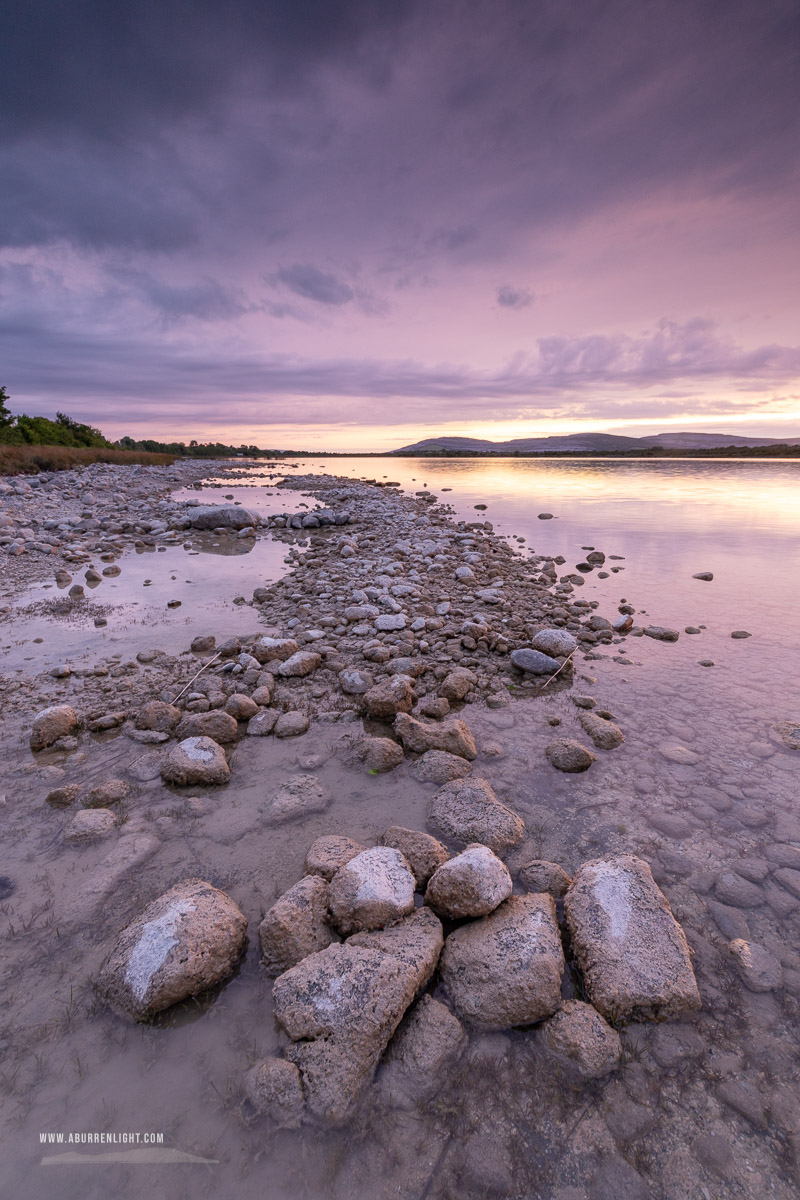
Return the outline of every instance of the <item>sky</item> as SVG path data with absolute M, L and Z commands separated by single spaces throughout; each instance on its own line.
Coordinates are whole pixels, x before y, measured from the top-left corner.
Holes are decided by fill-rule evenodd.
M 6 0 L 0 16 L 0 180 L 0 375 L 14 410 L 51 416 L 59 409 L 116 437 L 215 440 L 277 448 L 382 451 L 442 433 L 504 439 L 594 429 L 640 434 L 680 428 L 774 436 L 800 433 L 800 14 L 793 0 L 227 0 Z

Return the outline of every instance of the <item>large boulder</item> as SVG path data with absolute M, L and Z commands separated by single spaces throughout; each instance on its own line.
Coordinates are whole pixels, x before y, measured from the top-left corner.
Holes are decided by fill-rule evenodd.
M 341 835 L 322 835 L 313 842 L 306 855 L 304 866 L 306 874 L 320 876 L 329 882 L 340 868 L 367 848 L 349 837 Z
M 488 782 L 482 779 L 471 778 L 450 782 L 438 790 L 431 799 L 428 818 L 430 826 L 443 837 L 466 844 L 481 842 L 499 855 L 524 839 L 524 824 L 514 812 L 499 801 Z
M 319 875 L 313 874 L 304 877 L 279 898 L 266 914 L 258 927 L 263 961 L 269 974 L 277 975 L 288 969 L 312 953 L 324 949 L 338 939 L 328 923 L 327 884 Z
M 376 948 L 403 961 L 413 973 L 416 994 L 421 993 L 430 981 L 436 968 L 443 945 L 443 934 L 441 922 L 430 909 L 423 907 L 383 929 L 359 932 L 348 939 L 348 945 Z
M 380 1085 L 383 1096 L 393 1107 L 412 1108 L 434 1096 L 444 1083 L 449 1068 L 455 1063 L 466 1048 L 467 1036 L 460 1022 L 445 1005 L 426 994 L 409 1010 L 389 1046 L 380 1074 Z
M 510 874 L 504 863 L 485 845 L 475 843 L 438 868 L 429 881 L 425 895 L 425 902 L 441 917 L 452 919 L 473 918 L 488 915 L 510 896 L 513 886 Z
M 344 934 L 378 928 L 412 912 L 414 907 L 415 880 L 410 868 L 400 852 L 392 848 L 377 846 L 358 854 L 338 870 L 330 882 L 328 900 L 333 923 Z
M 412 680 L 404 675 L 393 675 L 382 680 L 363 694 L 363 707 L 370 716 L 380 719 L 394 718 L 397 714 L 410 712 L 413 702 Z
M 300 1069 L 308 1113 L 323 1124 L 338 1126 L 348 1121 L 377 1067 L 382 1054 L 416 993 L 416 976 L 408 964 L 378 948 L 343 944 L 336 944 L 310 956 L 277 978 L 273 990 L 276 1018 L 293 1042 L 286 1050 L 286 1057 Z
M 380 839 L 381 844 L 398 849 L 406 860 L 414 875 L 418 890 L 423 891 L 435 870 L 450 858 L 447 848 L 439 841 L 427 833 L 396 826 L 386 829 Z
M 200 505 L 187 510 L 188 515 L 193 527 L 199 530 L 210 530 L 222 528 L 239 530 L 245 528 L 258 526 L 260 517 L 254 512 L 238 505 L 208 506 Z
M 581 970 L 588 998 L 606 1019 L 613 1022 L 676 1017 L 699 1009 L 701 1004 L 686 939 L 666 899 L 654 881 L 648 863 L 632 855 L 623 855 L 604 860 L 593 860 L 581 866 L 564 898 L 565 915 L 575 957 Z
M 560 1005 L 564 960 L 554 901 L 550 895 L 511 896 L 489 916 L 458 928 L 446 938 L 440 964 L 441 977 L 457 1013 L 464 1019 L 483 1028 L 499 1030 L 514 1026 L 531 1024 L 553 1014 Z
M 473 761 L 477 755 L 477 749 L 473 735 L 464 721 L 456 719 L 429 724 L 418 720 L 406 713 L 399 713 L 394 722 L 394 728 L 404 745 L 414 753 L 423 754 L 430 750 L 440 750 Z
M 30 736 L 30 746 L 32 750 L 39 750 L 49 747 L 63 737 L 69 736 L 74 733 L 79 724 L 77 716 L 72 707 L 66 704 L 49 707 L 39 712 L 34 719 Z
M 235 742 L 238 736 L 238 723 L 235 717 L 220 709 L 187 714 L 179 723 L 175 732 L 179 739 L 200 737 L 209 738 L 221 745 L 229 744 Z
M 620 1036 L 591 1005 L 572 999 L 564 1001 L 560 1010 L 541 1025 L 541 1035 L 544 1046 L 568 1079 L 580 1082 L 604 1077 L 616 1068 L 621 1056 L 622 1046 Z
M 198 736 L 186 738 L 173 748 L 162 763 L 160 771 L 163 782 L 179 786 L 184 786 L 204 784 L 224 784 L 230 781 L 230 769 L 223 749 L 217 742 L 207 737 Z
M 100 971 L 97 987 L 111 1007 L 141 1022 L 176 1003 L 207 990 L 228 977 L 241 956 L 246 940 L 247 919 L 230 897 L 207 882 L 194 879 L 176 885 L 154 901 L 123 931 Z

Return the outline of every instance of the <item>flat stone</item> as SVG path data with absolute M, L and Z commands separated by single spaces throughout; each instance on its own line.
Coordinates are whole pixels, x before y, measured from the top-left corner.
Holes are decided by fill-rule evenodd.
M 565 897 L 564 910 L 575 956 L 582 973 L 588 999 L 608 1021 L 659 1020 L 697 1010 L 701 1004 L 685 934 L 672 914 L 669 904 L 655 883 L 648 864 L 631 854 L 583 863 Z
M 289 638 L 278 638 L 262 636 L 251 645 L 250 651 L 254 658 L 261 664 L 276 661 L 285 661 L 298 652 L 299 648 L 297 641 Z
M 331 795 L 318 781 L 314 776 L 307 774 L 300 774 L 289 777 L 273 796 L 259 808 L 267 825 L 279 824 L 325 810 L 331 802 Z
M 560 669 L 561 664 L 554 658 L 536 649 L 528 648 L 520 648 L 513 651 L 510 656 L 512 665 L 521 671 L 538 676 L 547 676 L 552 675 Z
M 193 736 L 185 739 L 172 749 L 163 761 L 160 768 L 161 777 L 164 782 L 180 786 L 200 784 L 227 784 L 230 779 L 230 769 L 221 746 L 209 737 Z
M 328 884 L 319 874 L 308 874 L 279 898 L 266 914 L 259 926 L 262 959 L 269 974 L 277 975 L 295 965 L 310 954 L 323 949 L 339 940 L 328 923 Z
M 322 835 L 314 841 L 306 854 L 304 868 L 306 873 L 320 876 L 329 881 L 342 866 L 367 848 L 349 837 L 338 835 Z
M 468 776 L 472 770 L 472 764 L 464 758 L 439 750 L 429 750 L 412 764 L 411 772 L 418 781 L 440 784 Z
M 417 889 L 423 891 L 435 870 L 449 859 L 449 852 L 443 844 L 430 835 L 419 831 L 393 826 L 386 830 L 380 837 L 381 844 L 397 849 L 405 858 L 415 878 Z
M 223 892 L 201 880 L 188 880 L 172 888 L 152 903 L 122 933 L 100 971 L 98 989 L 112 1008 L 137 1020 L 144 1020 L 180 1001 L 209 989 L 229 976 L 240 957 L 246 941 L 247 920 L 236 904 Z
M 393 728 L 405 746 L 414 753 L 423 754 L 429 750 L 440 750 L 473 761 L 477 755 L 477 748 L 473 735 L 464 721 L 457 719 L 442 721 L 432 724 L 424 723 L 405 713 L 399 712 L 395 719 Z
M 383 614 L 377 617 L 374 622 L 375 628 L 380 632 L 388 632 L 399 631 L 405 628 L 407 623 L 405 615 L 401 613 L 396 614 Z
M 423 907 L 382 929 L 359 932 L 348 938 L 347 945 L 378 949 L 397 958 L 407 966 L 411 972 L 417 996 L 425 989 L 432 978 L 439 960 L 444 941 L 441 922 L 429 908 Z
M 402 854 L 393 848 L 378 846 L 365 851 L 351 859 L 335 873 L 329 887 L 328 902 L 333 923 L 344 934 L 378 928 L 412 912 L 414 907 L 415 880 Z
M 715 884 L 715 894 L 724 904 L 742 908 L 758 907 L 766 901 L 762 888 L 750 882 L 736 872 L 724 872 L 717 880 Z
M 258 1063 L 246 1073 L 243 1082 L 245 1096 L 259 1115 L 267 1118 L 274 1127 L 280 1129 L 297 1129 L 301 1125 L 305 1110 L 305 1103 L 300 1072 L 296 1066 L 285 1059 L 267 1058 Z
M 179 723 L 175 732 L 176 737 L 180 739 L 201 737 L 207 739 L 211 739 L 221 745 L 231 744 L 237 740 L 238 734 L 238 724 L 236 719 L 228 713 L 221 710 L 187 714 Z
M 485 845 L 475 844 L 447 861 L 435 871 L 428 884 L 425 894 L 425 903 L 431 907 L 438 916 L 450 919 L 472 918 L 484 916 L 495 910 L 512 892 L 513 886 L 510 874 L 504 863 Z
M 676 742 L 664 742 L 658 748 L 659 752 L 666 760 L 680 765 L 693 766 L 700 762 L 700 756 L 681 744 Z
M 780 868 L 773 873 L 774 880 L 789 891 L 795 897 L 800 898 L 800 870 L 796 870 L 791 868 Z
M 431 799 L 428 820 L 432 828 L 446 838 L 466 844 L 481 842 L 499 855 L 524 839 L 524 824 L 514 812 L 499 801 L 486 780 L 471 778 L 467 780 L 456 780 L 444 785 Z
M 621 1056 L 622 1046 L 620 1036 L 591 1005 L 572 999 L 564 1001 L 560 1010 L 542 1024 L 541 1031 L 542 1042 L 561 1069 L 581 1082 L 605 1077 L 617 1067 Z
M 531 1024 L 553 1014 L 560 1005 L 564 960 L 553 897 L 544 895 L 529 895 L 520 897 L 512 896 L 490 915 L 456 929 L 446 940 L 440 963 L 441 978 L 456 1011 L 464 1020 L 486 1029 L 503 1029 L 514 1026 Z
M 726 905 L 709 899 L 708 907 L 717 925 L 725 937 L 733 940 L 738 939 L 749 940 L 750 932 L 746 918 L 739 908 Z
M 559 738 L 550 743 L 546 748 L 546 755 L 551 764 L 555 769 L 568 773 L 579 773 L 587 770 L 596 759 L 596 755 L 575 740 L 566 738 Z

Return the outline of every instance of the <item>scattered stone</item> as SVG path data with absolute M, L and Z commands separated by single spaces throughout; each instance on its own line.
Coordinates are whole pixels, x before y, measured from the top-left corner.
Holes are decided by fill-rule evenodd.
M 179 709 L 170 703 L 158 700 L 153 700 L 144 705 L 135 716 L 134 721 L 137 730 L 150 730 L 167 733 L 171 732 L 181 719 L 181 713 Z
M 178 1002 L 205 991 L 227 978 L 240 958 L 246 939 L 247 919 L 231 898 L 208 883 L 200 880 L 188 880 L 170 889 L 151 904 L 123 931 L 100 971 L 98 990 L 114 1010 L 142 1021 Z
M 572 882 L 571 878 L 558 864 L 543 860 L 532 860 L 519 869 L 519 879 L 528 892 L 535 893 L 548 893 L 558 899 L 564 895 Z
M 468 776 L 472 770 L 472 764 L 463 758 L 440 750 L 429 750 L 413 763 L 410 771 L 418 781 L 440 784 Z
M 251 526 L 256 527 L 259 523 L 258 515 L 242 506 L 234 505 L 224 506 L 197 506 L 187 510 L 188 517 L 193 527 L 200 530 L 231 529 L 240 530 Z
M 301 1125 L 305 1109 L 305 1103 L 300 1072 L 296 1066 L 285 1059 L 267 1058 L 255 1065 L 245 1076 L 243 1082 L 245 1095 L 259 1115 L 268 1118 L 272 1125 L 279 1129 L 297 1129 Z
M 425 894 L 425 903 L 431 907 L 438 916 L 451 919 L 472 918 L 484 916 L 495 910 L 512 892 L 513 886 L 510 874 L 504 863 L 485 845 L 474 844 L 439 867 L 430 878 Z
M 700 761 L 700 756 L 681 744 L 676 742 L 664 742 L 658 748 L 659 754 L 668 761 L 687 766 L 692 766 L 697 765 Z
M 739 908 L 746 908 L 757 907 L 765 903 L 765 897 L 762 889 L 735 872 L 725 872 L 720 875 L 715 884 L 715 892 L 719 900 L 724 904 Z
M 275 710 L 265 708 L 261 708 L 258 713 L 249 720 L 247 730 L 247 736 L 267 736 L 273 732 L 279 718 L 279 713 Z
M 533 649 L 553 658 L 570 656 L 578 647 L 578 643 L 575 637 L 566 630 L 554 628 L 547 628 L 538 631 L 532 640 L 531 645 Z
M 181 786 L 198 784 L 224 784 L 230 781 L 230 769 L 223 750 L 217 742 L 208 737 L 194 736 L 185 739 L 172 749 L 161 766 L 160 772 L 163 782 Z
M 210 739 L 221 745 L 229 744 L 235 742 L 238 736 L 238 724 L 235 718 L 228 713 L 220 709 L 204 712 L 190 713 L 184 716 L 174 732 L 179 739 L 192 738 L 199 738 Z
M 800 870 L 789 868 L 780 868 L 774 872 L 773 877 L 776 881 L 794 896 L 800 899 Z
M 399 959 L 411 970 L 417 996 L 425 989 L 432 978 L 438 962 L 443 945 L 442 924 L 429 907 L 423 907 L 382 929 L 358 932 L 348 939 L 348 945 L 378 949 Z
M 643 631 L 645 635 L 653 639 L 668 642 L 677 642 L 679 639 L 679 631 L 666 627 L 661 626 L 649 625 Z
M 286 892 L 268 911 L 259 926 L 259 933 L 263 962 L 269 974 L 278 975 L 311 954 L 339 940 L 327 922 L 327 906 L 328 884 L 319 874 L 308 874 Z
M 201 654 L 214 652 L 216 645 L 216 641 L 214 636 L 204 635 L 199 635 L 192 640 L 190 648 L 193 653 Z
M 550 895 L 512 896 L 490 915 L 461 927 L 449 935 L 445 942 L 440 964 L 442 981 L 457 1012 L 464 1020 L 487 1029 L 503 1029 L 514 1026 L 531 1024 L 553 1014 L 560 1005 L 564 961 L 554 902 Z
M 33 751 L 44 749 L 53 745 L 62 738 L 71 735 L 77 729 L 79 724 L 77 716 L 71 706 L 65 704 L 49 707 L 39 712 L 34 719 L 30 736 L 30 746 Z
M 306 715 L 298 711 L 290 711 L 280 714 L 274 728 L 275 736 L 280 738 L 298 736 L 307 732 L 310 722 Z
M 62 834 L 63 841 L 70 843 L 78 843 L 94 842 L 106 837 L 113 833 L 116 827 L 116 819 L 114 813 L 107 809 L 100 808 L 82 810 L 77 812 Z
M 775 723 L 771 727 L 769 735 L 771 741 L 780 746 L 793 751 L 800 750 L 800 722 L 787 721 Z
M 396 742 L 389 738 L 365 738 L 361 743 L 358 749 L 358 753 L 368 771 L 375 773 L 384 773 L 395 769 L 403 760 L 404 756 L 402 747 Z
M 477 755 L 477 749 L 473 735 L 464 721 L 457 719 L 431 724 L 426 724 L 407 714 L 400 712 L 396 717 L 394 723 L 395 731 L 405 746 L 414 753 L 423 754 L 429 750 L 440 750 L 473 761 Z
M 748 638 L 752 636 L 749 632 L 741 630 L 736 630 L 731 633 L 731 638 L 739 640 Z
M 655 883 L 648 864 L 631 854 L 583 863 L 565 897 L 564 911 L 575 957 L 582 972 L 588 998 L 608 1021 L 621 1021 L 668 1018 L 697 1010 L 701 1005 L 685 935 L 672 914 L 669 904 Z
M 257 715 L 259 711 L 259 706 L 250 696 L 239 693 L 234 693 L 228 699 L 225 705 L 225 711 L 237 721 L 246 721 Z
M 398 713 L 409 713 L 413 704 L 412 680 L 404 675 L 395 675 L 382 680 L 364 694 L 363 703 L 368 715 L 380 719 L 394 718 Z
M 266 824 L 278 824 L 314 813 L 324 811 L 329 805 L 331 798 L 330 793 L 311 775 L 301 775 L 290 776 L 273 796 L 260 809 Z
M 542 1040 L 548 1051 L 567 1074 L 577 1078 L 581 1082 L 605 1077 L 615 1069 L 621 1057 L 622 1045 L 619 1035 L 592 1006 L 574 999 L 564 1001 L 560 1010 L 543 1024 L 541 1031 Z
M 322 661 L 321 655 L 307 651 L 298 651 L 281 663 L 278 669 L 278 674 L 283 677 L 291 678 L 308 676 L 320 666 Z
M 616 748 L 624 742 L 624 735 L 617 725 L 610 721 L 602 718 L 592 712 L 582 712 L 579 718 L 581 726 L 591 739 L 596 747 L 605 750 L 610 750 Z
M 465 668 L 460 668 L 449 673 L 442 681 L 438 689 L 439 696 L 450 702 L 458 702 L 463 700 L 472 688 L 478 681 L 476 674 L 472 671 Z
M 319 876 L 329 882 L 339 869 L 367 848 L 348 837 L 337 835 L 323 835 L 314 841 L 306 854 L 304 868 L 306 874 Z
M 127 797 L 130 791 L 130 785 L 121 779 L 112 779 L 90 790 L 82 799 L 82 803 L 85 808 L 106 808 L 110 805 L 119 803 Z
M 286 661 L 300 649 L 295 639 L 280 639 L 266 636 L 262 636 L 254 642 L 250 649 L 251 654 L 261 664 L 274 661 Z
M 692 578 L 702 581 L 712 581 L 714 577 L 713 572 L 701 572 L 693 574 Z
M 428 834 L 414 830 L 393 826 L 386 830 L 380 838 L 381 844 L 394 848 L 402 854 L 414 875 L 417 889 L 423 892 L 434 871 L 449 859 L 449 853 L 443 844 Z
M 368 692 L 374 687 L 374 678 L 369 672 L 354 668 L 348 668 L 339 672 L 338 678 L 341 689 L 348 695 L 363 695 Z
M 596 755 L 578 742 L 572 739 L 560 738 L 547 745 L 545 753 L 548 759 L 554 768 L 563 772 L 572 773 L 579 773 L 587 770 L 596 759 Z
M 328 903 L 334 925 L 345 935 L 363 930 L 376 929 L 412 912 L 414 907 L 415 880 L 406 861 L 400 852 L 391 847 L 377 846 L 363 852 L 351 859 L 335 873 L 329 885 Z
M 79 784 L 68 784 L 57 788 L 48 793 L 46 797 L 46 803 L 56 809 L 63 809 L 68 807 L 77 801 L 81 794 L 83 787 Z
M 438 1092 L 445 1081 L 449 1068 L 457 1061 L 467 1046 L 467 1037 L 462 1025 L 446 1006 L 429 995 L 424 995 L 407 1013 L 390 1044 L 381 1070 L 380 1083 L 383 1096 L 393 1107 L 412 1108 L 430 1099 Z
M 526 648 L 513 650 L 510 657 L 513 666 L 520 670 L 537 676 L 552 675 L 560 669 L 561 665 L 556 659 L 536 649 Z
M 741 939 L 735 939 L 729 943 L 729 949 L 735 960 L 742 981 L 749 990 L 758 993 L 775 990 L 783 986 L 783 969 L 779 960 L 762 946 L 756 943 Z

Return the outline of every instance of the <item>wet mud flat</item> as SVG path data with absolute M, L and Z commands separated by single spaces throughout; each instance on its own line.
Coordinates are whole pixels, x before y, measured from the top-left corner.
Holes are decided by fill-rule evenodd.
M 4 1110 L 15 1150 L 4 1166 L 12 1195 L 47 1196 L 55 1176 L 63 1194 L 182 1195 L 208 1185 L 244 1196 L 606 1196 L 792 1196 L 796 1191 L 797 1110 L 798 902 L 792 887 L 798 852 L 797 763 L 785 701 L 743 640 L 729 671 L 749 674 L 747 705 L 720 696 L 717 670 L 698 666 L 690 636 L 671 643 L 640 635 L 639 616 L 579 604 L 581 586 L 552 576 L 548 560 L 521 563 L 482 521 L 462 528 L 429 496 L 401 497 L 375 485 L 309 478 L 290 481 L 347 524 L 307 523 L 308 513 L 269 515 L 264 529 L 285 544 L 289 573 L 242 606 L 251 626 L 226 642 L 200 626 L 187 629 L 185 642 L 153 654 L 163 630 L 149 630 L 139 653 L 99 674 L 35 677 L 9 694 L 4 740 L 5 953 Z M 337 834 L 374 847 L 390 825 L 430 832 L 431 802 L 445 784 L 429 771 L 464 769 L 403 744 L 399 714 L 432 731 L 463 720 L 476 746 L 473 759 L 453 754 L 524 823 L 523 839 L 502 854 L 520 897 L 530 861 L 558 863 L 571 878 L 586 861 L 632 853 L 648 863 L 689 940 L 703 1008 L 677 1021 L 620 1023 L 622 1057 L 608 1076 L 580 1083 L 554 1063 L 539 1024 L 489 1032 L 466 1024 L 466 1040 L 425 1098 L 406 1107 L 386 1084 L 386 1059 L 346 1127 L 279 1129 L 247 1099 L 245 1076 L 259 1061 L 285 1052 L 257 930 L 264 915 L 303 876 L 306 853 L 317 837 Z M 188 878 L 201 878 L 231 896 L 248 920 L 249 944 L 233 976 L 214 990 L 140 1025 L 109 1010 L 94 986 L 120 931 L 166 890 Z M 161 768 L 180 739 L 173 726 L 162 741 L 136 717 L 153 700 L 179 708 L 181 723 L 220 713 L 259 692 L 255 712 L 223 746 L 232 772 L 227 786 L 165 785 Z M 167 1144 L 215 1164 L 40 1167 L 39 1129 L 163 1129 Z M 123 798 L 107 802 L 112 824 L 98 841 L 64 842 L 65 833 L 91 793 L 117 779 L 127 786 Z M 580 645 L 549 674 L 533 675 L 511 665 L 542 628 L 562 630 Z M 32 753 L 28 742 L 36 711 L 55 704 L 72 706 L 82 725 L 66 741 Z M 752 990 L 729 946 L 736 938 L 759 945 L 780 965 L 767 990 Z M 595 758 L 584 771 L 558 771 L 545 752 L 562 739 L 578 743 Z M 275 798 L 300 777 L 319 803 L 276 822 Z M 247 731 L 265 713 L 297 714 L 309 727 L 284 737 Z M 580 717 L 598 712 L 625 737 L 610 750 L 596 744 Z M 586 992 L 567 938 L 563 996 L 584 998 Z M 361 759 L 365 739 L 399 747 L 388 759 Z M 448 1008 L 452 999 L 436 974 L 426 992 Z M 633 616 L 627 635 L 590 622 Z M 72 786 L 75 798 L 58 808 L 47 796 Z

